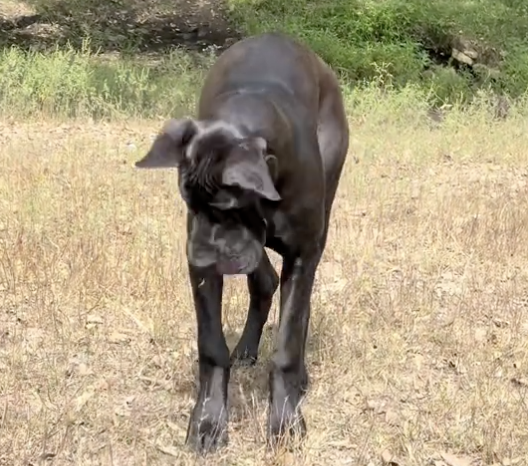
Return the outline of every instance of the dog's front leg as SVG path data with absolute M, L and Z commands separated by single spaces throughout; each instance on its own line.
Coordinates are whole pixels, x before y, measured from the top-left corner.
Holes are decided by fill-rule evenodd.
M 308 329 L 310 314 L 310 304 L 315 274 L 320 257 L 319 251 L 314 251 L 308 255 L 289 258 L 284 258 L 281 280 L 280 305 L 280 322 L 276 347 L 269 376 L 269 403 L 268 434 L 270 442 L 277 441 L 286 432 L 293 434 L 297 433 L 304 437 L 306 431 L 306 425 L 299 407 L 300 402 L 307 388 L 308 382 L 308 377 L 305 364 L 305 345 Z
M 189 264 L 189 273 L 197 319 L 198 335 L 199 373 L 199 385 L 198 398 L 191 415 L 187 432 L 186 442 L 192 446 L 196 451 L 205 452 L 213 450 L 220 446 L 226 445 L 228 441 L 228 413 L 227 409 L 228 387 L 230 372 L 230 358 L 229 352 L 222 329 L 221 314 L 223 282 L 223 276 L 218 274 L 214 270 L 197 268 Z

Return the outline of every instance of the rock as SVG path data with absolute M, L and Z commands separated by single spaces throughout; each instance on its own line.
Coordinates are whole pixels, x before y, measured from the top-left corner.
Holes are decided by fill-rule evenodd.
M 466 53 L 459 50 L 453 47 L 452 52 L 452 58 L 458 61 L 459 62 L 472 66 L 476 57 L 473 53 L 471 55 L 475 56 L 475 58 L 473 58 Z

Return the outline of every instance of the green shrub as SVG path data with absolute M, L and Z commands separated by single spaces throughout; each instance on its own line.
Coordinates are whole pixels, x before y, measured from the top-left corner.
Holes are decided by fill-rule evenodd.
M 419 83 L 432 90 L 432 99 L 439 102 L 467 100 L 479 89 L 483 88 L 520 96 L 528 86 L 528 44 L 522 42 L 528 35 L 528 4 L 521 0 L 429 0 L 310 0 L 228 0 L 232 17 L 250 34 L 273 30 L 281 30 L 295 35 L 308 43 L 344 77 L 356 83 L 377 79 L 381 73 L 388 82 L 400 87 L 410 82 Z M 476 41 L 488 63 L 474 67 L 473 72 L 463 71 L 454 74 L 448 61 L 454 38 L 462 38 Z M 502 60 L 499 52 L 507 52 Z
M 147 117 L 178 115 L 192 110 L 197 89 L 201 81 L 202 69 L 194 64 L 190 57 L 182 53 L 173 53 L 158 63 L 149 63 L 125 59 L 106 60 L 85 50 L 78 52 L 71 48 L 58 49 L 51 53 L 24 51 L 14 48 L 0 50 L 0 113 L 4 115 L 29 115 L 42 112 L 68 117 L 85 116 L 96 118 L 106 118 L 133 115 Z

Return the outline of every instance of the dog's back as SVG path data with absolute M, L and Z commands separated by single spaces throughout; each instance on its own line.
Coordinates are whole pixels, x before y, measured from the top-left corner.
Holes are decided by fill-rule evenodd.
M 343 164 L 348 144 L 348 125 L 339 84 L 336 76 L 329 66 L 310 48 L 284 34 L 275 32 L 249 37 L 233 45 L 222 54 L 210 69 L 203 85 L 198 107 L 198 118 L 227 120 L 237 125 L 244 124 L 262 134 L 272 146 L 286 142 L 314 137 L 319 140 L 322 160 L 307 160 L 303 158 L 303 150 L 294 151 L 301 159 L 294 163 L 314 163 L 317 167 L 322 162 L 332 192 Z M 297 135 L 285 136 L 292 129 Z M 290 156 L 295 157 L 290 149 Z
M 210 70 L 204 84 L 199 104 L 199 114 L 206 113 L 208 108 L 221 93 L 259 87 L 264 91 L 268 86 L 271 92 L 279 87 L 295 95 L 295 100 L 308 106 L 308 110 L 315 115 L 319 107 L 320 85 L 321 76 L 332 73 L 325 63 L 320 60 L 317 55 L 304 45 L 281 33 L 267 33 L 245 39 L 233 45 L 222 54 Z

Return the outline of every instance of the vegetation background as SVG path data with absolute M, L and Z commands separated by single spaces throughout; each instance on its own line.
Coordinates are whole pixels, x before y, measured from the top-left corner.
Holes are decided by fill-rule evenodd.
M 242 36 L 267 30 L 283 30 L 300 37 L 327 60 L 350 87 L 375 82 L 381 86 L 398 88 L 413 85 L 425 90 L 427 100 L 434 106 L 468 102 L 480 91 L 491 91 L 504 99 L 524 97 L 528 81 L 528 5 L 523 0 L 437 0 L 425 2 L 418 0 L 232 0 L 219 1 L 111 0 L 29 0 L 23 3 L 5 0 L 3 8 L 6 13 L 0 24 L 0 44 L 4 45 L 2 53 L 2 94 L 8 94 L 12 82 L 19 83 L 23 68 L 11 66 L 14 60 L 33 60 L 30 50 L 49 50 L 61 45 L 56 57 L 76 51 L 76 61 L 69 66 L 82 66 L 79 61 L 97 54 L 107 56 L 118 53 L 122 60 L 111 65 L 91 62 L 91 75 L 78 78 L 90 81 L 79 85 L 84 91 L 72 89 L 77 83 L 70 78 L 64 98 L 72 98 L 75 92 L 93 93 L 97 96 L 129 102 L 129 94 L 135 94 L 145 111 L 159 114 L 161 105 L 167 105 L 162 82 L 180 69 L 199 71 L 211 56 Z M 174 58 L 175 49 L 187 51 Z M 45 98 L 50 89 L 42 91 L 41 100 Z M 49 87 L 56 86 L 53 80 L 44 84 Z M 149 61 L 152 66 L 146 70 L 144 64 Z M 96 115 L 103 111 L 97 107 Z

